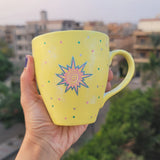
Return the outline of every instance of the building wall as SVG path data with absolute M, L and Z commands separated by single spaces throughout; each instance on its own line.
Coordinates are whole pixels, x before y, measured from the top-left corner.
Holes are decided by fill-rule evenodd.
M 138 30 L 135 31 L 133 35 L 134 39 L 134 47 L 133 45 L 134 51 L 134 57 L 137 63 L 145 63 L 149 61 L 150 54 L 152 53 L 156 54 L 155 52 L 155 48 L 152 41 L 151 36 L 152 34 L 160 36 L 160 18 L 156 17 L 158 18 L 148 19 L 144 19 L 139 21 L 138 26 Z M 160 45 L 156 47 L 157 53 L 159 52 L 160 54 Z
M 160 19 L 152 19 L 148 20 L 141 20 L 138 24 L 138 29 L 143 31 L 146 32 L 160 32 Z

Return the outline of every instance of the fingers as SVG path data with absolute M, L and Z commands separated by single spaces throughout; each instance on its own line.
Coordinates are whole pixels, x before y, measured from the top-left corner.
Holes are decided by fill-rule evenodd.
M 106 92 L 111 90 L 111 83 L 109 81 L 107 84 L 106 91 L 105 89 Z
M 27 64 L 22 73 L 21 76 L 20 80 L 21 84 L 21 103 L 24 103 L 26 104 L 27 101 L 27 103 L 29 102 L 36 98 L 38 94 L 37 89 L 36 83 L 35 76 L 34 61 L 32 56 L 28 55 L 27 58 Z M 21 105 L 24 106 L 23 104 Z
M 108 78 L 107 86 L 105 91 L 107 92 L 108 91 L 111 89 L 111 83 L 110 82 L 113 78 L 113 71 L 112 73 L 111 69 L 109 69 Z
M 111 69 L 109 69 L 108 81 L 111 81 L 113 78 L 113 73 Z

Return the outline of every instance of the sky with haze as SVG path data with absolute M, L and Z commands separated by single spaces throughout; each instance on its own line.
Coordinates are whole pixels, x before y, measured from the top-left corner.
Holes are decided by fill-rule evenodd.
M 27 20 L 28 21 L 39 20 L 40 16 L 39 12 L 42 10 L 46 10 L 48 13 L 48 20 L 60 20 L 65 19 L 70 20 L 74 20 L 82 22 L 89 21 L 104 21 L 105 23 L 116 22 L 121 23 L 126 22 L 137 23 L 141 19 L 149 18 L 153 18 L 160 13 L 160 0 L 0 0 L 0 25 L 14 24 L 21 25 L 25 24 Z

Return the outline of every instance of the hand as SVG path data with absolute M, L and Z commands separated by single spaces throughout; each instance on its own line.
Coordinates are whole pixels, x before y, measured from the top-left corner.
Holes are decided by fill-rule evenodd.
M 38 153 L 39 155 L 38 159 L 50 159 L 45 157 L 51 157 L 51 159 L 59 159 L 70 146 L 77 141 L 82 134 L 86 129 L 88 125 L 72 126 L 58 126 L 53 123 L 50 118 L 47 111 L 44 103 L 42 99 L 41 95 L 38 94 L 37 89 L 36 79 L 35 78 L 34 61 L 32 56 L 27 56 L 28 60 L 28 63 L 23 72 L 21 76 L 21 102 L 25 117 L 26 132 L 24 140 L 21 148 L 17 156 L 16 160 L 20 160 L 21 159 L 25 160 L 25 156 L 24 155 L 28 153 L 26 152 L 30 150 L 33 155 L 35 150 L 38 157 Z M 110 90 L 111 86 L 110 82 L 113 78 L 113 74 L 111 70 L 109 72 L 108 84 L 106 88 L 106 91 Z M 32 159 L 29 156 L 28 159 Z M 35 154 L 34 156 L 31 157 L 35 157 Z M 37 158 L 32 158 L 35 159 Z

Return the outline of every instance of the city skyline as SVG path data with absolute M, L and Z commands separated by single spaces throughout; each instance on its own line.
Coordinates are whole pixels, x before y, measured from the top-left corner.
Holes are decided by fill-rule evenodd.
M 39 20 L 40 16 L 39 14 L 41 10 L 46 10 L 48 13 L 48 19 L 51 20 L 65 19 L 70 20 L 74 20 L 82 22 L 89 21 L 102 21 L 106 23 L 116 22 L 119 23 L 129 22 L 133 23 L 137 23 L 140 19 L 153 18 L 159 14 L 160 14 L 159 8 L 160 4 L 160 1 L 154 0 L 140 0 L 142 1 L 134 0 L 118 0 L 120 1 L 112 0 L 113 1 L 105 0 L 86 0 L 88 1 L 82 0 L 81 1 L 69 0 L 65 1 L 61 0 L 35 0 L 30 2 L 22 0 L 4 0 L 0 7 L 1 12 L 0 17 L 0 25 L 22 25 L 29 21 Z

